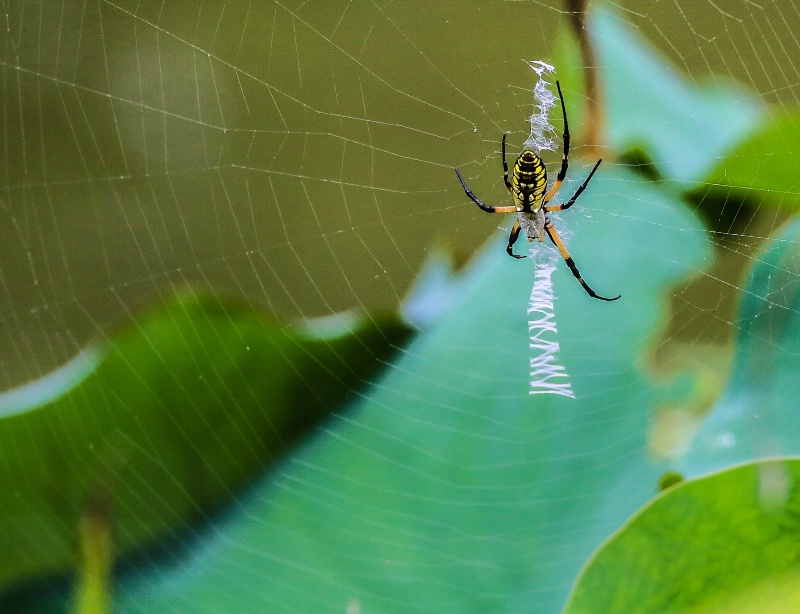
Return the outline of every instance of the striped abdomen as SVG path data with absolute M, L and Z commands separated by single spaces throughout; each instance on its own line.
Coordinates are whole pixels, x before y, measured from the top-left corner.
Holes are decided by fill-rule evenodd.
M 541 158 L 534 152 L 530 150 L 524 150 L 516 160 L 511 181 L 512 187 L 512 192 L 519 208 L 525 212 L 537 212 L 541 207 L 547 184 L 547 175 L 546 168 Z

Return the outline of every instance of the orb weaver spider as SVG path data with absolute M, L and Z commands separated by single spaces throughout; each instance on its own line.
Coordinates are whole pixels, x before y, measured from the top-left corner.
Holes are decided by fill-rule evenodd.
M 489 213 L 517 213 L 517 217 L 511 230 L 506 250 L 509 255 L 518 259 L 526 258 L 513 252 L 513 246 L 517 240 L 521 230 L 525 230 L 528 239 L 531 243 L 535 238 L 543 242 L 545 233 L 559 251 L 566 264 L 589 296 L 604 301 L 616 301 L 621 295 L 608 299 L 597 294 L 583 279 L 573 260 L 547 214 L 553 211 L 564 211 L 571 207 L 583 192 L 602 161 L 598 160 L 587 178 L 565 204 L 548 205 L 559 190 L 567 174 L 570 139 L 567 117 L 560 84 L 556 81 L 562 112 L 564 125 L 563 138 L 563 153 L 561 167 L 551 188 L 547 191 L 547 172 L 543 161 L 535 151 L 526 149 L 517 157 L 510 182 L 506 157 L 506 132 L 502 139 L 502 157 L 504 172 L 504 183 L 513 196 L 516 204 L 504 206 L 489 206 L 483 203 L 467 186 L 457 167 L 455 171 L 467 196 L 481 209 Z

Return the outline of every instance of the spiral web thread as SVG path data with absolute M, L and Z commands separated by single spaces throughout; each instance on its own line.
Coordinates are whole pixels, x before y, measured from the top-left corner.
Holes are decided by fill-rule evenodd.
M 553 394 L 576 398 L 568 380 L 569 376 L 564 366 L 558 363 L 557 356 L 560 346 L 557 340 L 557 332 L 551 276 L 558 262 L 558 256 L 552 246 L 541 244 L 533 245 L 532 258 L 535 262 L 536 272 L 527 312 L 528 316 L 529 347 L 535 352 L 530 361 L 530 394 Z M 524 146 L 539 152 L 546 150 L 552 151 L 555 143 L 555 131 L 549 121 L 549 110 L 555 106 L 556 98 L 550 90 L 544 76 L 554 73 L 554 67 L 541 61 L 527 62 L 538 77 L 533 93 L 534 101 L 534 112 L 530 118 L 531 132 Z

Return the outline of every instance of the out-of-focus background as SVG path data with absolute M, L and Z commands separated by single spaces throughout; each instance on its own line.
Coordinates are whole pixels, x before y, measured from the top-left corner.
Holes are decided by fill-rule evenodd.
M 708 435 L 709 446 L 691 458 L 691 437 L 741 382 L 766 387 L 792 356 L 797 235 L 789 224 L 800 197 L 795 149 L 800 91 L 800 7 L 793 2 L 596 2 L 576 20 L 571 2 L 193 2 L 19 2 L 0 7 L 0 135 L 0 477 L 9 499 L 0 515 L 0 560 L 13 561 L 0 577 L 0 601 L 10 612 L 82 607 L 93 578 L 108 578 L 113 562 L 92 576 L 79 526 L 96 515 L 114 543 L 116 607 L 127 611 L 559 611 L 588 555 L 651 495 L 668 468 L 687 476 L 763 455 L 792 453 L 794 425 L 736 404 L 740 422 Z M 565 201 L 601 156 L 604 163 L 578 203 L 555 220 L 586 280 L 601 294 L 623 296 L 611 305 L 589 299 L 562 264 L 553 279 L 561 354 L 577 399 L 530 395 L 528 308 L 535 263 L 508 259 L 503 252 L 512 216 L 486 216 L 466 197 L 452 169 L 458 166 L 472 190 L 488 204 L 506 204 L 499 141 L 507 131 L 510 164 L 522 147 L 533 108 L 531 60 L 555 64 L 572 130 L 569 173 L 557 199 Z M 769 424 L 741 453 L 734 433 Z M 560 162 L 559 150 L 544 154 L 552 180 Z M 746 361 L 754 355 L 775 367 L 760 371 Z M 779 314 L 762 334 L 747 327 Z M 550 115 L 560 141 L 561 113 Z

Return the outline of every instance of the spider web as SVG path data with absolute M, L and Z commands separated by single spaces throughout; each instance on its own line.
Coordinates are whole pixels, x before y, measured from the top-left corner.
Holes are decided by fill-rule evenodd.
M 255 2 L 239 1 L 149 4 L 105 1 L 42 3 L 24 0 L 2 3 L 2 161 L 0 171 L 0 389 L 12 391 L 69 363 L 89 345 L 154 302 L 188 285 L 221 297 L 236 296 L 287 325 L 348 310 L 397 309 L 420 278 L 431 252 L 444 245 L 459 262 L 502 250 L 512 219 L 484 215 L 465 198 L 452 169 L 459 166 L 472 190 L 488 203 L 508 202 L 499 157 L 500 135 L 509 131 L 510 157 L 523 143 L 532 109 L 530 60 L 553 57 L 567 16 L 562 2 Z M 799 6 L 794 2 L 650 0 L 604 4 L 603 12 L 650 41 L 690 83 L 734 81 L 772 109 L 787 109 L 800 103 Z M 665 371 L 712 348 L 727 356 L 737 330 L 736 311 L 745 268 L 758 261 L 758 249 L 786 217 L 766 203 L 730 203 L 707 216 L 705 237 L 716 253 L 715 264 L 670 290 L 671 318 L 656 343 L 655 362 Z M 591 191 L 604 191 L 600 173 L 582 199 L 555 222 L 589 283 L 607 295 L 602 261 L 581 262 L 581 242 L 603 242 L 596 226 L 607 213 L 592 211 Z M 573 130 L 572 164 L 560 198 L 581 184 L 594 151 L 579 138 L 586 96 L 576 86 L 565 92 Z M 583 299 L 582 290 L 568 274 L 553 279 L 557 320 L 562 302 Z M 528 382 L 497 379 L 494 386 L 513 396 L 528 396 Z M 347 604 L 324 604 L 332 611 L 360 611 L 355 597 Z M 680 168 L 691 155 L 676 149 L 666 162 Z M 628 240 L 629 258 L 639 259 L 649 248 Z M 570 236 L 570 217 L 583 217 L 581 236 Z M 559 146 L 547 160 L 552 178 L 560 160 Z M 604 365 L 587 362 L 590 376 L 604 378 Z M 211 611 L 206 603 L 184 602 L 185 611 Z M 554 591 L 563 596 L 573 578 L 565 575 Z M 491 419 L 511 429 L 515 418 L 502 414 Z M 628 166 L 630 161 L 608 159 L 602 169 Z M 498 547 L 505 538 L 498 534 L 481 537 Z M 635 219 L 645 214 L 630 206 L 623 215 Z M 321 502 L 328 494 L 311 490 L 306 496 Z M 347 433 L 323 432 L 318 437 L 347 438 Z M 298 486 L 278 476 L 278 489 Z M 358 427 L 361 413 L 343 418 Z M 250 580 L 271 583 L 255 570 Z M 492 604 L 492 594 L 471 595 Z M 382 457 L 377 441 L 368 454 Z M 417 601 L 404 610 L 426 610 Z

